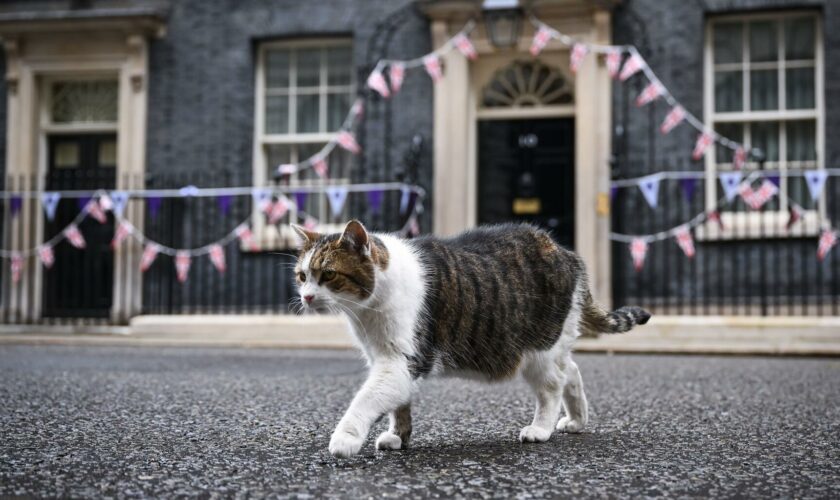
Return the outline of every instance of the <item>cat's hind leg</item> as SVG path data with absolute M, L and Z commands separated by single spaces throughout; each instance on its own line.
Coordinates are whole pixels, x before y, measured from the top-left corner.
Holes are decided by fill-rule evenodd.
M 527 356 L 523 367 L 522 374 L 536 395 L 537 401 L 532 424 L 521 429 L 520 436 L 520 442 L 543 442 L 548 440 L 553 432 L 555 423 L 559 415 L 561 406 L 561 393 L 564 383 L 565 376 L 555 361 L 556 357 L 556 351 L 538 351 Z
M 562 397 L 565 414 L 558 422 L 556 428 L 559 432 L 576 433 L 581 432 L 585 426 L 588 420 L 588 405 L 583 386 L 581 375 L 578 367 L 568 354 L 564 353 L 558 361 L 558 365 L 563 368 L 565 375 L 565 382 L 562 392 Z
M 380 450 L 397 450 L 407 447 L 412 430 L 411 410 L 410 404 L 406 404 L 389 413 L 389 429 L 381 434 L 376 441 L 376 448 Z

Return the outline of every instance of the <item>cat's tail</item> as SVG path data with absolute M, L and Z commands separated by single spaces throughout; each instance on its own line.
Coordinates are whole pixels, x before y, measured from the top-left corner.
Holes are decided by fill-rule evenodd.
M 646 324 L 651 316 L 650 313 L 639 307 L 629 306 L 622 307 L 611 312 L 605 310 L 593 300 L 590 293 L 587 292 L 582 308 L 581 321 L 580 327 L 583 333 L 598 334 L 598 333 L 611 334 L 623 333 L 629 331 L 635 326 Z

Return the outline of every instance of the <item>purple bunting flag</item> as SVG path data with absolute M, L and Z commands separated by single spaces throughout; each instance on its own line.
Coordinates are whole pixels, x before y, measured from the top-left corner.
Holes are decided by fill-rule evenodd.
M 367 192 L 367 198 L 371 214 L 376 214 L 380 213 L 383 199 L 383 190 L 372 190 Z

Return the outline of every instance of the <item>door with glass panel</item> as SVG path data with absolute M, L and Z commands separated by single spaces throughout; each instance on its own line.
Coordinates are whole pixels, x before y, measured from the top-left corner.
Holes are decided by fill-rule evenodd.
M 113 288 L 113 253 L 109 245 L 114 233 L 114 217 L 108 212 L 106 223 L 101 223 L 91 217 L 86 217 L 78 225 L 85 240 L 85 249 L 76 249 L 66 239 L 54 247 L 55 264 L 44 273 L 44 317 L 91 317 L 108 318 L 111 309 Z M 112 134 L 95 135 L 55 136 L 48 139 L 48 169 L 46 181 L 46 191 L 94 191 L 98 189 L 114 189 L 116 179 L 116 136 Z M 59 202 L 53 220 L 46 220 L 44 240 L 48 240 L 58 234 L 75 221 L 87 202 L 86 198 L 63 197 Z
M 54 246 L 55 261 L 51 269 L 44 269 L 42 285 L 43 316 L 55 318 L 108 318 L 112 309 L 114 283 L 114 259 L 110 244 L 114 231 L 114 217 L 108 212 L 106 223 L 101 223 L 91 217 L 80 217 L 89 199 L 70 196 L 72 191 L 93 193 L 98 190 L 110 190 L 116 187 L 117 149 L 118 84 L 112 79 L 44 80 L 44 94 L 41 127 L 46 137 L 46 155 L 45 190 L 65 192 L 59 202 L 52 220 L 45 215 L 43 240 L 47 241 L 59 234 L 71 223 L 76 222 L 85 240 L 85 249 L 74 248 L 66 239 Z

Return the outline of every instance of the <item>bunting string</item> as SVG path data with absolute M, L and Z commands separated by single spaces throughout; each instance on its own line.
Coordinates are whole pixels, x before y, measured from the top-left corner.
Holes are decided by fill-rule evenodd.
M 89 192 L 75 191 L 61 193 L 57 200 L 64 197 L 85 200 L 89 199 L 71 222 L 54 236 L 33 248 L 18 250 L 0 249 L 0 258 L 16 259 L 37 256 L 47 268 L 51 267 L 54 260 L 52 248 L 65 239 L 79 249 L 85 248 L 86 243 L 78 226 L 88 217 L 98 220 L 99 211 L 103 217 L 108 206 L 115 219 L 115 233 L 111 245 L 113 249 L 130 236 L 144 247 L 143 266 L 147 268 L 159 253 L 173 257 L 181 256 L 182 273 L 185 277 L 189 268 L 183 259 L 209 255 L 221 273 L 225 263 L 218 253 L 218 247 L 223 247 L 238 239 L 253 248 L 252 234 L 249 225 L 251 214 L 223 237 L 200 247 L 187 249 L 166 246 L 148 237 L 115 209 L 113 193 L 102 190 Z M 415 197 L 415 202 L 408 214 L 408 221 L 396 232 L 402 236 L 416 235 L 417 219 L 423 212 L 423 200 L 426 192 L 419 186 L 400 183 L 368 183 L 349 185 L 245 187 L 219 188 L 201 188 L 191 187 L 189 196 L 198 197 L 249 195 L 253 197 L 255 192 L 267 193 L 270 201 L 273 195 L 279 198 L 268 208 L 259 208 L 255 201 L 254 210 L 265 213 L 269 222 L 278 203 L 290 208 L 294 202 L 285 196 L 293 194 L 325 193 L 331 200 L 333 215 L 337 212 L 333 197 L 341 198 L 342 207 L 349 193 L 366 193 L 366 199 L 376 198 L 380 205 L 383 191 L 401 191 L 401 202 L 406 192 Z M 167 189 L 163 190 L 140 190 L 126 191 L 130 198 L 144 198 L 148 201 L 166 198 L 184 198 L 184 189 Z M 318 219 L 300 208 L 301 204 L 297 204 L 297 218 L 314 231 L 320 223 Z M 48 207 L 43 203 L 44 211 L 48 212 Z

